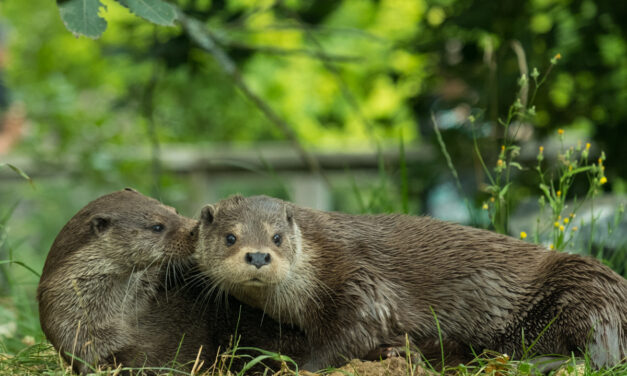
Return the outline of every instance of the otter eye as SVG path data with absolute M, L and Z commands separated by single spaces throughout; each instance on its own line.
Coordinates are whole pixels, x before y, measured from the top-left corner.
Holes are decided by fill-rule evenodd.
M 275 234 L 272 239 L 275 244 L 275 245 L 280 246 L 282 241 L 281 235 L 279 234 Z
M 226 245 L 229 246 L 233 245 L 236 241 L 236 239 L 235 235 L 231 234 L 227 234 L 229 235 L 226 235 Z
M 157 233 L 162 232 L 165 228 L 166 227 L 162 224 L 156 224 L 151 227 L 152 231 Z

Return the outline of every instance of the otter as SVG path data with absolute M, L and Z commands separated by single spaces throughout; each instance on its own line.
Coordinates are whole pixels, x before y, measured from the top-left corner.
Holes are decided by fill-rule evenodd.
M 394 214 L 384 215 L 354 215 L 314 210 L 266 196 L 244 197 L 237 195 L 202 208 L 198 249 L 195 256 L 202 271 L 216 287 L 253 306 L 260 308 L 280 322 L 294 324 L 305 332 L 312 349 L 311 358 L 304 368 L 313 369 L 339 365 L 345 357 L 351 358 L 380 343 L 393 343 L 406 332 L 414 345 L 437 343 L 440 333 L 443 340 L 467 351 L 489 349 L 522 359 L 537 354 L 588 354 L 596 367 L 611 366 L 625 358 L 627 349 L 627 281 L 595 259 L 553 251 L 500 234 L 425 217 Z
M 77 373 L 86 374 L 99 367 L 142 367 L 155 368 L 176 363 L 193 363 L 202 344 L 201 360 L 208 366 L 214 362 L 218 349 L 227 350 L 236 330 L 243 334 L 239 345 L 279 351 L 300 361 L 310 352 L 303 333 L 264 317 L 260 310 L 245 305 L 228 298 L 225 305 L 215 304 L 204 305 L 197 300 L 205 286 L 194 283 L 197 279 L 191 257 L 196 247 L 198 221 L 180 215 L 173 208 L 128 188 L 101 197 L 87 204 L 63 227 L 51 247 L 44 266 L 37 292 L 41 326 L 47 338 Z

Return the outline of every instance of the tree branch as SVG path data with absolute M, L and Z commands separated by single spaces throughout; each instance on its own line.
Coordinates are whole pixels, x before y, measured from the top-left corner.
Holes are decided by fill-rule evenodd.
M 321 169 L 318 160 L 302 146 L 291 126 L 272 109 L 262 98 L 252 91 L 244 81 L 237 67 L 233 61 L 228 55 L 216 42 L 216 40 L 208 29 L 199 21 L 191 17 L 189 17 L 177 8 L 177 18 L 190 38 L 201 48 L 212 55 L 220 66 L 232 79 L 234 83 L 250 101 L 258 107 L 268 119 L 278 127 L 292 144 L 299 154 L 301 158 L 311 171 L 320 175 L 328 185 L 329 181 Z

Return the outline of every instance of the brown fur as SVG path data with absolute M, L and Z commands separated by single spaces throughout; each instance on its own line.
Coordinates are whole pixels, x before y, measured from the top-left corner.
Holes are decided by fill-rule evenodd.
M 100 197 L 81 209 L 63 228 L 50 249 L 39 284 L 38 293 L 41 326 L 48 339 L 77 372 L 88 373 L 91 366 L 114 366 L 120 363 L 126 367 L 157 367 L 169 364 L 175 359 L 181 363 L 193 362 L 202 344 L 204 348 L 202 358 L 207 366 L 212 364 L 217 350 L 227 348 L 236 329 L 244 335 L 239 346 L 254 346 L 276 351 L 281 350 L 299 360 L 308 352 L 304 337 L 299 331 L 279 327 L 277 323 L 267 317 L 264 321 L 261 311 L 242 305 L 239 318 L 240 304 L 231 298 L 221 310 L 214 304 L 203 306 L 198 298 L 203 286 L 182 286 L 188 283 L 182 277 L 191 278 L 190 259 L 197 243 L 197 221 L 178 215 L 174 209 L 128 188 Z M 84 360 L 87 365 L 71 357 L 69 353 Z M 164 226 L 160 232 L 154 225 Z
M 316 211 L 264 196 L 246 198 L 235 196 L 202 209 L 198 257 L 200 268 L 222 289 L 250 304 L 260 308 L 279 321 L 296 324 L 305 331 L 314 350 L 309 369 L 340 364 L 344 356 L 352 358 L 381 343 L 393 343 L 394 339 L 408 332 L 414 344 L 434 343 L 438 337 L 432 308 L 438 318 L 444 342 L 478 351 L 490 349 L 518 357 L 540 354 L 581 354 L 586 348 L 595 366 L 610 366 L 625 358 L 627 349 L 627 281 L 594 259 L 550 251 L 536 245 L 491 232 L 426 218 L 402 215 L 354 215 Z M 246 253 L 268 253 L 269 264 L 258 268 L 246 262 Z M 230 233 L 237 237 L 235 244 L 227 247 L 224 237 Z M 273 243 L 274 233 L 283 236 L 279 246 Z M 527 355 L 524 349 L 539 337 Z

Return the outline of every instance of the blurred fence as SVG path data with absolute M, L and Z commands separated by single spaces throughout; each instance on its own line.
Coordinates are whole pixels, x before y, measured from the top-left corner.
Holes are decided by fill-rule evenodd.
M 356 184 L 369 183 L 379 175 L 381 167 L 391 172 L 398 170 L 402 157 L 409 166 L 429 166 L 439 155 L 429 146 L 405 149 L 402 156 L 398 148 L 383 148 L 378 151 L 352 150 L 311 152 L 320 165 L 322 173 L 311 171 L 295 150 L 283 143 L 267 143 L 248 146 L 200 145 L 167 145 L 160 147 L 157 162 L 158 170 L 191 183 L 189 202 L 213 202 L 219 200 L 224 194 L 218 189 L 225 186 L 262 188 L 266 185 L 276 185 L 278 181 L 287 190 L 294 203 L 325 210 L 332 209 L 330 184 L 348 184 L 346 179 L 354 179 Z M 62 162 L 36 159 L 31 157 L 7 156 L 3 161 L 18 166 L 25 171 L 36 181 L 61 178 L 73 179 L 86 174 L 78 156 Z M 106 166 L 114 166 L 125 161 L 150 167 L 152 158 L 150 149 L 121 148 L 100 151 L 102 161 L 98 162 Z M 19 178 L 8 170 L 0 170 L 0 182 L 8 182 Z

